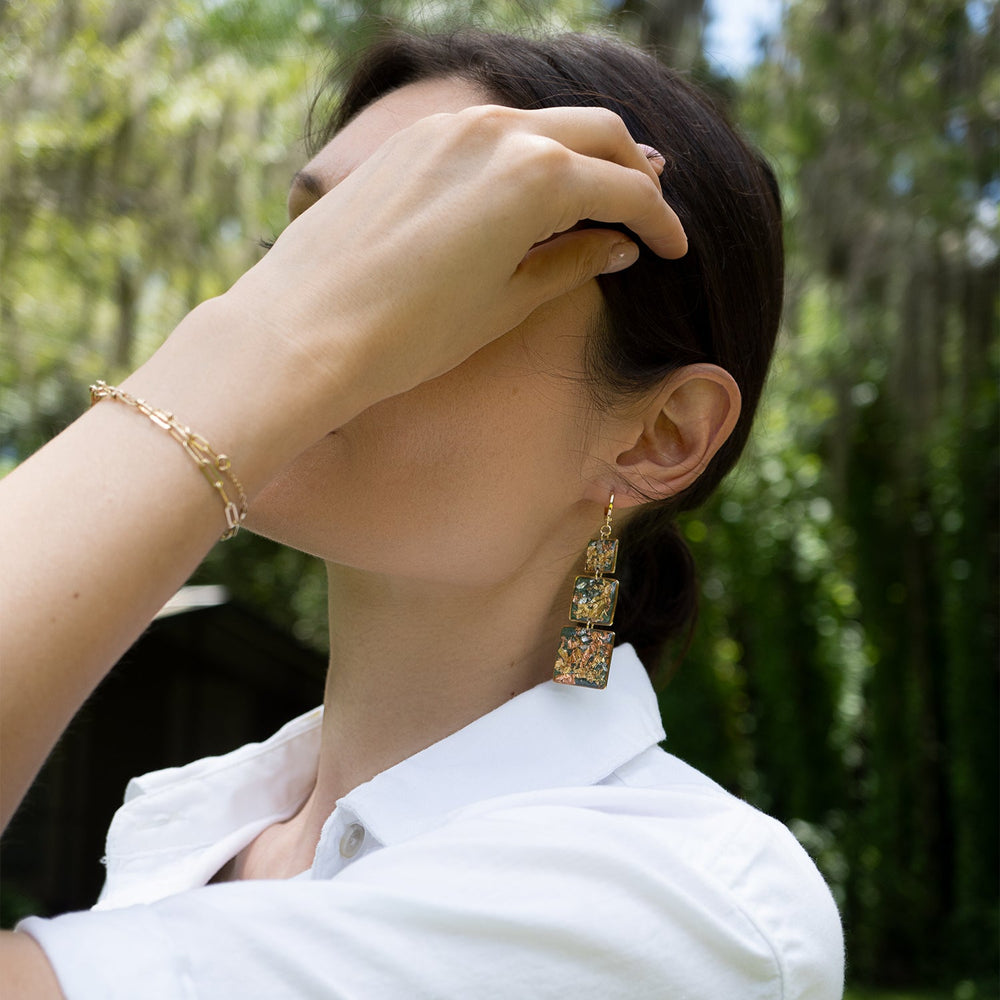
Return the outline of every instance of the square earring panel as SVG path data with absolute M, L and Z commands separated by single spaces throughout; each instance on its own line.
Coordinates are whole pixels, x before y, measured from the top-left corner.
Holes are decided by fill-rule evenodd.
M 574 585 L 571 608 L 569 617 L 571 621 L 590 623 L 600 625 L 610 625 L 613 621 L 618 595 L 619 582 L 614 579 L 578 576 Z
M 572 626 L 561 629 L 560 644 L 554 669 L 553 680 L 559 683 L 601 689 L 606 688 L 614 644 L 614 632 Z
M 618 539 L 597 539 L 589 542 L 587 547 L 585 569 L 588 574 L 594 574 L 598 572 L 609 574 L 613 574 L 615 570 L 618 551 Z

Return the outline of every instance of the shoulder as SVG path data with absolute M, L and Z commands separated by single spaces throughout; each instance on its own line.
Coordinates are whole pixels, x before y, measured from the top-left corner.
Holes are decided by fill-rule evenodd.
M 499 879 L 514 898 L 529 900 L 535 917 L 545 912 L 546 925 L 584 936 L 583 946 L 622 956 L 651 983 L 668 983 L 683 995 L 834 999 L 842 996 L 844 956 L 840 917 L 828 887 L 808 855 L 784 825 L 735 797 L 687 765 L 654 746 L 597 786 L 503 796 L 460 811 L 442 828 L 370 859 L 394 879 L 406 870 L 441 875 L 441 868 L 429 858 L 436 853 L 467 891 L 478 880 L 483 892 Z M 359 865 L 348 878 L 376 875 Z M 590 940 L 593 918 L 605 929 Z M 424 864 L 415 864 L 410 852 L 424 856 Z
M 43 944 L 68 998 L 178 997 L 195 981 L 206 995 L 371 997 L 377 1000 L 439 1000 L 450 997 L 508 1000 L 513 997 L 642 1000 L 682 997 L 692 1000 L 840 1000 L 842 979 L 841 930 L 831 898 L 807 856 L 784 828 L 669 756 L 648 750 L 600 784 L 499 796 L 454 811 L 437 828 L 393 842 L 356 860 L 330 879 L 226 883 L 182 893 L 148 905 L 29 921 L 23 927 Z

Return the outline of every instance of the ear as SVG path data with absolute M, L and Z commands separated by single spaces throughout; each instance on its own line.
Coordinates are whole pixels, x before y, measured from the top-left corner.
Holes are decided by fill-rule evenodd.
M 623 482 L 633 486 L 622 491 L 621 504 L 622 508 L 638 505 L 650 497 L 661 499 L 680 493 L 695 481 L 728 438 L 738 420 L 741 407 L 740 391 L 733 377 L 719 366 L 705 363 L 686 366 L 669 375 L 654 397 L 645 404 L 637 416 L 631 436 L 634 443 L 616 457 L 616 467 Z

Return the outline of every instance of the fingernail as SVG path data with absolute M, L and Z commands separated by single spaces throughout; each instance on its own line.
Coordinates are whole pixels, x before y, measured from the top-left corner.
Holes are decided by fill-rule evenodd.
M 611 248 L 606 266 L 601 273 L 606 274 L 618 272 L 632 265 L 639 258 L 639 248 L 634 242 L 622 242 L 616 244 Z
M 643 143 L 638 143 L 637 145 L 647 158 L 653 167 L 657 174 L 661 174 L 666 164 L 665 158 L 658 150 L 653 147 Z

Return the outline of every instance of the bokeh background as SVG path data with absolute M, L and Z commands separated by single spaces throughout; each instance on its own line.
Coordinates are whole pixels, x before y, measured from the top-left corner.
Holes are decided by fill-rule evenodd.
M 788 0 L 774 5 L 752 49 L 732 63 L 721 40 L 736 3 L 671 0 L 513 2 L 374 0 L 12 0 L 0 4 L 0 467 L 5 473 L 83 410 L 93 379 L 117 380 L 149 354 L 190 306 L 225 288 L 259 256 L 258 240 L 281 231 L 288 180 L 303 160 L 303 121 L 331 59 L 351 54 L 388 24 L 585 28 L 615 31 L 644 44 L 709 87 L 772 159 L 782 180 L 788 219 L 789 283 L 780 352 L 750 452 L 710 507 L 684 522 L 701 570 L 702 610 L 696 637 L 682 664 L 668 658 L 659 680 L 669 748 L 791 826 L 828 878 L 844 916 L 854 997 L 996 997 L 998 960 L 998 265 L 1000 21 L 995 3 L 948 0 Z M 323 654 L 325 601 L 323 569 L 302 556 L 243 534 L 212 552 L 193 582 L 225 586 L 240 614 Z M 42 908 L 7 865 L 4 920 Z

